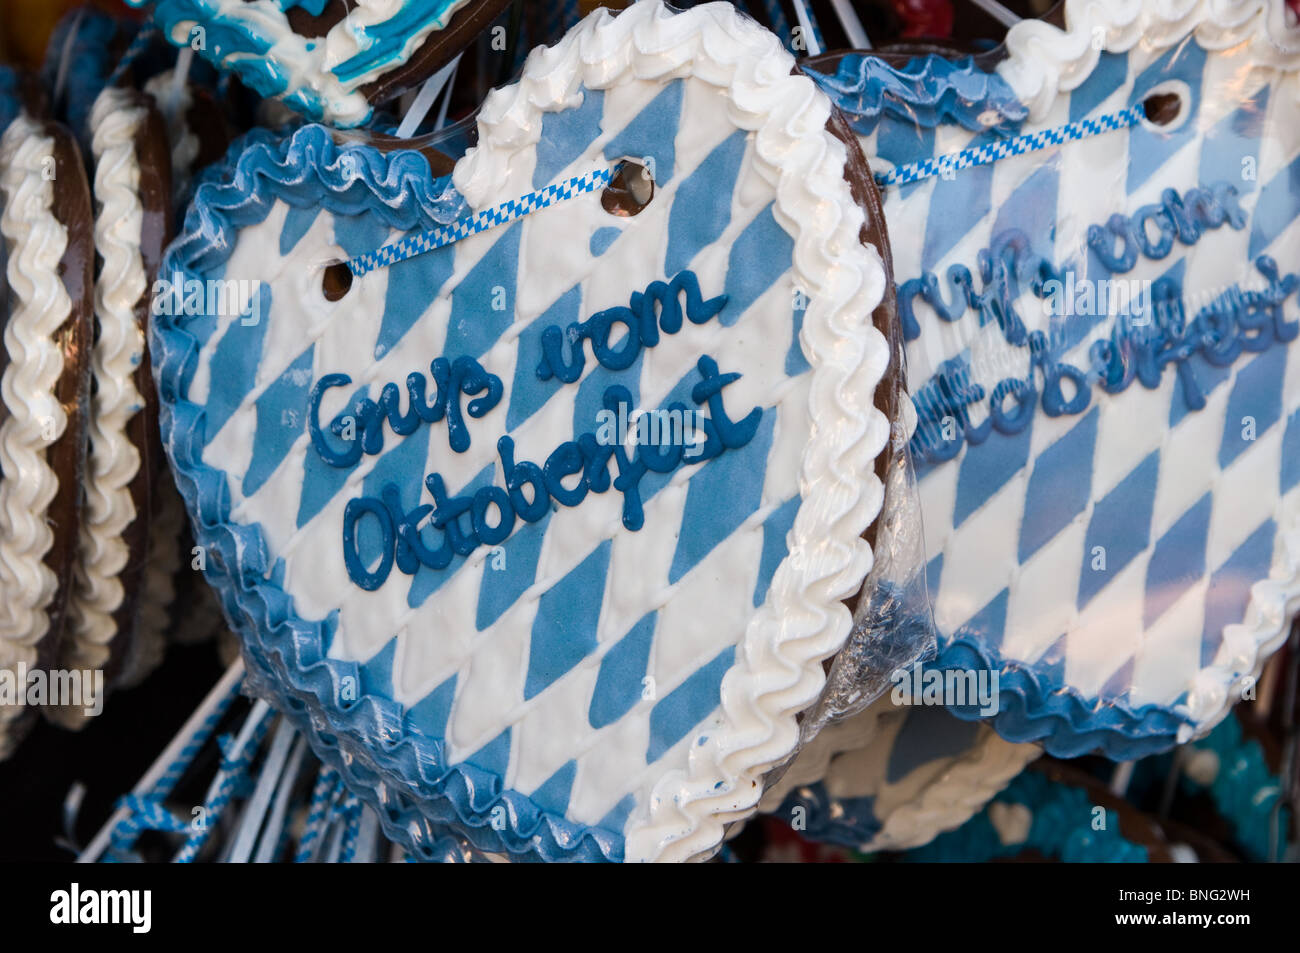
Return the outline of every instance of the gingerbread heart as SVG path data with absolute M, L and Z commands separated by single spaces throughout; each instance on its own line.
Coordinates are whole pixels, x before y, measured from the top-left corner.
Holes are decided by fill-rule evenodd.
M 264 96 L 280 99 L 309 118 L 346 127 L 360 125 L 371 116 L 373 104 L 383 102 L 420 83 L 457 54 L 503 10 L 509 0 L 372 0 L 353 4 L 337 0 L 127 0 L 134 8 L 146 7 L 169 40 L 178 46 L 189 46 L 218 67 L 236 73 L 245 84 Z
M 1054 755 L 1073 756 L 1095 750 L 1122 760 L 1165 749 L 1207 730 L 1251 687 L 1263 661 L 1281 643 L 1300 602 L 1300 281 L 1300 122 L 1300 36 L 1280 5 L 1256 2 L 1128 5 L 1068 0 L 1064 28 L 1027 20 L 1009 30 L 1004 51 L 978 61 L 846 54 L 819 61 L 820 82 L 850 118 L 883 186 L 918 426 L 915 438 L 931 595 L 941 645 L 939 669 L 999 679 L 1001 701 L 991 723 L 1010 741 L 1042 741 Z M 967 698 L 947 700 L 964 717 L 978 716 Z
M 596 12 L 553 48 L 533 51 L 519 84 L 492 93 L 478 118 L 478 144 L 440 181 L 419 153 L 385 151 L 308 126 L 277 148 L 256 144 L 203 184 L 164 266 L 151 337 L 166 445 L 213 583 L 242 639 L 251 684 L 289 714 L 358 794 L 378 807 L 389 837 L 426 854 L 446 824 L 483 849 L 548 859 L 669 860 L 708 856 L 728 824 L 755 810 L 765 772 L 791 758 L 800 741 L 796 716 L 814 702 L 851 627 L 850 607 L 873 560 L 866 535 L 882 503 L 875 465 L 891 429 L 875 400 L 892 351 L 870 317 L 887 289 L 879 254 L 860 240 L 865 217 L 845 176 L 862 164 L 827 128 L 833 109 L 771 35 L 724 3 L 676 14 L 655 0 L 619 13 Z

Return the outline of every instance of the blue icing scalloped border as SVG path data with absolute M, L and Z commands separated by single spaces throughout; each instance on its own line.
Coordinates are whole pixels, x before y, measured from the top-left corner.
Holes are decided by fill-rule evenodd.
M 438 825 L 456 821 L 482 850 L 531 851 L 543 859 L 620 860 L 622 836 L 555 817 L 515 791 L 501 791 L 498 775 L 468 762 L 442 768 L 441 743 L 411 731 L 397 702 L 364 695 L 348 708 L 336 705 L 345 685 L 363 684 L 364 665 L 325 658 L 337 615 L 313 624 L 294 615 L 289 596 L 279 587 L 259 528 L 228 523 L 230 499 L 225 476 L 203 462 L 204 411 L 185 397 L 197 363 L 197 341 L 180 323 L 165 315 L 152 322 L 150 339 L 161 400 L 160 415 L 165 443 L 199 543 L 209 551 L 208 580 L 217 590 L 228 616 L 242 632 L 251 686 L 278 699 L 324 760 L 342 771 L 353 789 L 376 806 L 388 835 L 426 855 L 439 838 Z M 430 181 L 426 161 L 415 152 L 399 152 L 386 156 L 366 147 L 335 145 L 328 129 L 307 125 L 275 149 L 259 140 L 204 177 L 182 235 L 168 250 L 162 273 L 192 276 L 197 268 L 218 269 L 232 250 L 231 231 L 264 217 L 274 198 L 298 205 L 317 204 L 338 215 L 374 212 L 392 226 L 404 230 L 427 229 L 454 219 L 464 206 L 445 180 Z M 483 815 L 488 804 L 503 805 L 510 823 L 500 832 L 487 825 Z M 417 796 L 377 782 L 381 776 L 405 778 Z M 339 738 L 357 739 L 341 752 Z M 346 164 L 338 161 L 345 152 L 358 161 Z
M 807 67 L 805 71 L 847 116 L 856 133 L 868 136 L 886 115 L 910 124 L 931 128 L 954 123 L 976 133 L 988 130 L 1001 135 L 1016 135 L 1029 110 L 1000 75 L 980 69 L 969 56 L 952 62 L 934 53 L 915 58 L 899 69 L 868 53 L 848 53 L 841 58 L 833 76 Z

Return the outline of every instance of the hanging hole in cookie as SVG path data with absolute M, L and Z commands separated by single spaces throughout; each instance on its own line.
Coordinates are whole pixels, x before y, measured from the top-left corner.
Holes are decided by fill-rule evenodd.
M 639 160 L 626 158 L 621 161 L 612 180 L 602 193 L 602 206 L 608 214 L 624 217 L 636 216 L 653 200 L 655 188 L 651 159 Z
M 326 267 L 323 272 L 322 289 L 324 296 L 328 301 L 337 302 L 346 296 L 350 289 L 353 281 L 353 273 L 346 262 L 337 262 Z
M 1177 81 L 1170 81 L 1155 88 L 1142 101 L 1143 114 L 1147 124 L 1168 131 L 1181 124 L 1186 117 L 1186 106 L 1190 92 L 1186 85 Z

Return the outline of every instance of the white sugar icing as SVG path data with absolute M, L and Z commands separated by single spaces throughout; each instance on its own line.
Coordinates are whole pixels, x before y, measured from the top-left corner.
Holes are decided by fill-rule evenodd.
M 57 576 L 43 561 L 55 538 L 45 516 L 58 490 L 58 480 L 45 455 L 64 432 L 69 420 L 53 393 L 63 371 L 63 353 L 52 337 L 71 314 L 72 303 L 57 271 L 67 244 L 67 231 L 53 213 L 55 178 L 49 174 L 55 143 L 34 119 L 22 114 L 0 138 L 0 193 L 3 197 L 0 233 L 8 247 L 7 278 L 10 294 L 9 318 L 3 334 L 9 362 L 0 381 L 0 394 L 10 414 L 0 426 L 0 584 L 0 667 L 12 669 L 20 663 L 35 664 L 37 647 L 50 628 L 47 609 L 57 592 Z M 9 751 L 3 727 L 20 717 L 22 705 L 0 708 L 0 757 Z
M 1048 113 L 1059 92 L 1070 92 L 1091 74 L 1102 52 L 1123 52 L 1140 45 L 1147 50 L 1163 50 L 1194 34 L 1197 43 L 1207 50 L 1224 50 L 1247 42 L 1252 64 L 1292 72 L 1300 71 L 1300 34 L 1288 22 L 1286 4 L 1270 0 L 1067 0 L 1065 7 L 1066 30 L 1036 19 L 1025 19 L 1011 27 L 1004 41 L 1008 56 L 997 69 L 1030 109 L 1030 119 L 1039 120 Z M 1292 82 L 1292 91 L 1300 100 L 1300 82 Z
M 344 81 L 335 74 L 334 68 L 366 50 L 374 41 L 366 32 L 402 13 L 411 0 L 360 0 L 350 5 L 347 14 L 322 37 L 305 37 L 293 31 L 278 0 L 209 0 L 202 7 L 208 23 L 220 23 L 223 29 L 233 29 L 270 45 L 262 56 L 274 65 L 277 77 L 289 93 L 310 89 L 313 100 L 318 99 L 325 120 L 349 127 L 367 120 L 372 109 L 361 88 L 408 61 L 432 34 L 442 29 L 469 0 L 451 0 L 440 13 L 405 35 L 400 53 Z M 177 45 L 190 45 L 197 22 L 187 18 L 174 23 L 170 39 Z M 225 65 L 257 55 L 238 49 L 222 58 Z
M 144 212 L 139 194 L 141 171 L 136 153 L 136 138 L 147 119 L 148 110 L 134 101 L 129 90 L 109 86 L 99 95 L 91 112 L 92 146 L 95 161 L 94 194 L 98 210 L 95 225 L 95 246 L 101 265 L 95 288 L 96 337 L 91 359 L 94 387 L 89 426 L 89 449 L 85 480 L 85 499 L 70 610 L 70 627 L 61 662 L 71 668 L 102 668 L 110 658 L 110 644 L 119 632 L 114 616 L 126 596 L 119 577 L 131 555 L 122 534 L 138 516 L 130 487 L 140 468 L 140 455 L 125 429 L 143 406 L 143 398 L 135 386 L 135 371 L 144 357 L 144 337 L 134 309 L 148 288 L 140 246 Z M 60 712 L 64 724 L 86 718 L 81 708 Z
M 518 84 L 490 94 L 479 117 L 479 143 L 455 169 L 454 184 L 475 209 L 487 206 L 506 182 L 526 192 L 527 174 L 511 157 L 540 138 L 542 110 L 573 104 L 581 87 L 604 89 L 627 77 L 656 79 L 694 74 L 725 90 L 728 116 L 737 127 L 754 130 L 755 166 L 776 189 L 776 218 L 795 238 L 794 261 L 797 282 L 812 295 L 801 340 L 818 370 L 809 399 L 812 429 L 800 470 L 801 505 L 789 538 L 788 556 L 775 574 L 765 603 L 750 620 L 733 666 L 722 679 L 722 712 L 702 742 L 691 746 L 687 765 L 657 778 L 648 801 L 638 806 L 626 830 L 627 860 L 686 860 L 714 849 L 728 823 L 748 815 L 758 802 L 763 774 L 795 752 L 799 733 L 795 716 L 817 699 L 825 680 L 821 662 L 842 647 L 852 620 L 841 600 L 855 595 L 873 561 L 862 534 L 878 514 L 884 491 L 871 466 L 888 439 L 889 423 L 873 406 L 872 394 L 888 363 L 888 346 L 868 318 L 884 293 L 884 274 L 878 255 L 857 241 L 863 214 L 847 197 L 844 147 L 824 130 L 831 104 L 805 77 L 790 75 L 795 63 L 773 35 L 755 30 L 730 4 L 695 7 L 691 16 L 671 14 L 660 2 L 643 2 L 614 17 L 599 10 L 555 46 L 531 53 Z

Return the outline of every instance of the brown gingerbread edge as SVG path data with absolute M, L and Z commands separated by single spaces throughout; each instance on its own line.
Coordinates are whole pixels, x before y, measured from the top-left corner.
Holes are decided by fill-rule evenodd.
M 67 245 L 57 271 L 71 302 L 71 313 L 53 337 L 63 354 L 64 369 L 53 394 L 67 416 L 65 432 L 47 450 L 47 460 L 60 485 L 46 515 L 55 537 L 44 561 L 58 579 L 58 591 L 47 609 L 50 630 L 37 648 L 38 665 L 45 669 L 56 661 L 66 625 L 73 570 L 77 557 L 87 449 L 91 382 L 91 353 L 93 342 L 94 243 L 91 192 L 79 146 L 71 132 L 60 124 L 49 120 L 41 122 L 41 134 L 52 140 L 55 178 L 53 213 L 67 231 Z
M 165 122 L 151 97 L 132 90 L 132 104 L 147 111 L 135 138 L 135 151 L 140 170 L 139 195 L 143 212 L 139 247 L 146 280 L 145 291 L 134 306 L 136 321 L 147 345 L 132 380 L 145 405 L 129 422 L 125 433 L 140 455 L 140 466 L 129 487 L 136 517 L 122 535 L 131 556 L 119 576 L 124 592 L 123 602 L 112 615 L 118 633 L 110 645 L 110 660 L 106 669 L 106 683 L 115 683 L 136 640 L 137 621 L 145 573 L 151 558 L 151 527 L 157 504 L 157 480 L 166 478 L 158 417 L 158 401 L 147 343 L 154 281 L 158 274 L 164 252 L 172 237 L 172 181 L 171 158 Z

